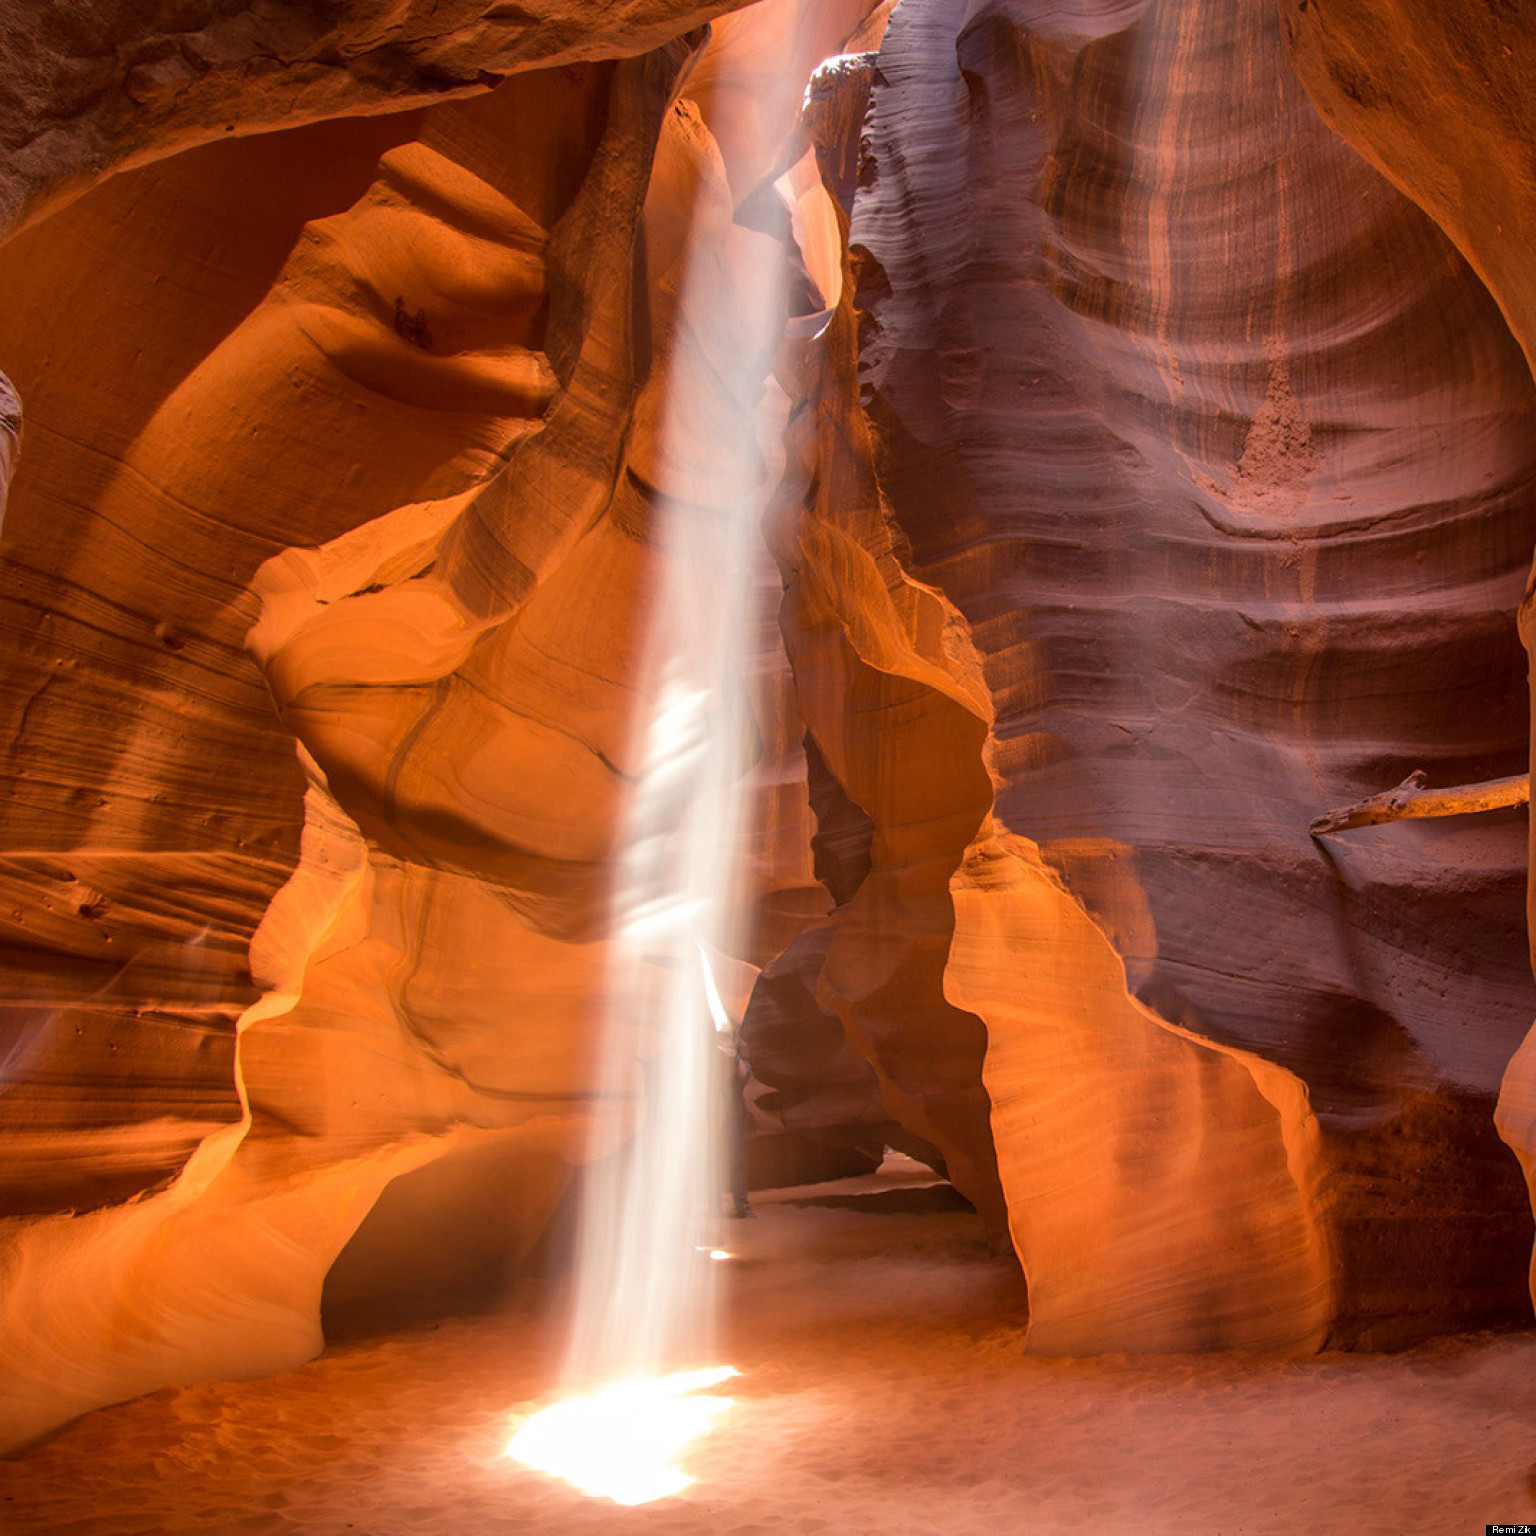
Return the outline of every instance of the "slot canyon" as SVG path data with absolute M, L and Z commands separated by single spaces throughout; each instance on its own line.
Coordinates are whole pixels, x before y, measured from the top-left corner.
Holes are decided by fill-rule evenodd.
M 1473 0 L 68 0 L 12 0 L 0 27 L 0 1533 L 419 1536 L 504 1532 L 1435 1533 L 1536 1520 L 1536 1003 L 1529 890 L 1536 396 L 1536 11 Z M 715 1345 L 741 1374 L 680 1492 L 625 1510 L 509 1457 L 510 1430 L 559 1392 L 582 1214 L 658 1105 L 660 962 L 624 968 L 617 905 L 666 691 L 654 637 L 697 620 L 709 594 L 733 614 L 733 645 L 702 639 L 739 809 L 698 852 L 736 913 L 697 986 L 727 1039 L 751 1215 L 712 1214 Z M 701 774 L 673 766 L 669 806 L 703 794 Z

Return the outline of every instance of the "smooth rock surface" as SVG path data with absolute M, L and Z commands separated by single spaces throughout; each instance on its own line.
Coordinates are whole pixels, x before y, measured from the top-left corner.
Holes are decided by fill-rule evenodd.
M 8 1129 L 26 1156 L 7 1239 L 5 1439 L 14 1444 L 84 1407 L 175 1380 L 268 1372 L 314 1353 L 325 1276 L 384 1190 L 401 1181 L 346 1261 L 326 1304 L 366 1304 L 366 1268 L 409 1269 L 425 1198 L 461 1203 L 509 1178 L 522 1189 L 499 1251 L 469 1255 L 458 1276 L 515 1261 L 541 1232 L 576 1165 L 616 1147 L 636 1112 L 646 1040 L 634 1039 L 634 1094 L 606 1105 L 592 1099 L 610 887 L 636 755 L 636 698 L 656 683 L 644 660 L 658 580 L 657 497 L 683 497 L 700 526 L 687 558 L 710 580 L 708 522 L 737 490 L 725 441 L 757 410 L 763 373 L 728 368 L 730 302 L 692 309 L 699 281 L 745 296 L 786 253 L 779 240 L 734 223 L 735 186 L 774 173 L 811 68 L 865 25 L 863 0 L 811 10 L 781 4 L 719 29 L 701 63 L 695 34 L 642 57 L 528 73 L 471 102 L 209 149 L 115 180 L 12 241 L 2 257 L 28 301 L 5 345 L 42 446 L 10 524 L 14 638 L 11 826 L 16 936 L 36 981 L 13 996 L 26 1054 Z M 123 339 L 123 387 L 105 425 L 90 420 L 99 369 L 89 315 L 53 334 L 40 326 L 129 211 L 143 248 L 92 301 L 106 319 L 172 274 L 163 310 Z M 809 836 L 772 804 L 785 753 L 782 690 L 762 693 L 768 753 L 746 900 L 783 929 L 810 894 Z M 231 175 L 257 180 L 247 231 L 218 229 Z M 106 767 L 96 717 L 125 686 L 131 690 Z M 753 89 L 768 49 L 787 56 L 775 107 Z M 285 180 L 313 159 L 326 167 L 293 195 Z
M 989 793 L 980 758 L 987 708 L 974 652 L 952 605 L 904 571 L 872 465 L 867 428 L 858 407 L 852 284 L 848 284 L 816 347 L 784 364 L 798 406 L 787 425 L 787 480 L 767 522 L 768 538 L 786 579 L 780 619 L 808 731 L 812 800 L 819 822 L 818 867 L 838 903 L 825 930 L 807 933 L 790 948 L 782 968 L 800 971 L 807 1004 L 795 1010 L 805 1060 L 830 1054 L 845 1092 L 858 1078 L 838 1051 L 827 1052 L 826 1015 L 840 1019 L 847 1044 L 873 1067 L 886 1113 L 920 1141 L 997 1233 L 1004 1219 L 980 1066 L 986 1040 L 978 1019 L 945 999 L 943 979 L 953 921 L 948 882 L 985 811 Z M 756 1016 L 757 1001 L 745 1024 L 750 1043 L 757 1028 L 782 1032 L 787 1019 Z M 774 1079 L 803 1103 L 812 1095 L 783 1076 Z M 765 1010 L 784 1000 L 763 998 Z
M 0 33 L 0 231 L 82 191 L 104 174 L 216 139 L 344 116 L 391 112 L 485 91 L 508 73 L 646 52 L 744 2 L 737 0 L 537 0 L 512 5 L 473 0 L 355 0 L 322 8 L 296 0 L 217 4 L 212 0 L 133 0 L 103 5 L 94 0 L 28 0 L 7 8 Z
M 1523 272 L 1526 23 L 1399 0 L 1356 22 L 1256 0 L 929 0 L 492 7 L 456 0 L 434 9 L 55 8 L 0 23 L 0 215 L 33 219 L 0 250 L 0 356 L 28 416 L 0 380 L 0 499 L 11 483 L 0 577 L 0 1097 L 0 1440 L 13 1446 L 92 1406 L 175 1382 L 276 1371 L 384 1303 L 497 1293 L 549 1230 L 578 1166 L 619 1146 L 643 1107 L 645 1032 L 631 1029 L 632 1093 L 595 1100 L 612 884 L 654 671 L 663 497 L 687 507 L 682 557 L 700 581 L 723 579 L 718 526 L 748 480 L 767 505 L 746 677 L 758 745 L 743 833 L 722 849 L 749 914 L 726 988 L 756 1067 L 755 1124 L 857 1165 L 900 1145 L 943 1171 L 1024 1264 L 1036 1353 L 1377 1346 L 1525 1317 L 1530 1205 L 1504 1138 L 1536 1166 L 1523 812 L 1308 836 L 1313 818 L 1425 770 L 1432 787 L 1518 774 L 1528 760 L 1524 662 L 1513 626 L 1536 526 L 1532 309 Z M 1325 113 L 1446 228 L 1494 297 L 1430 221 L 1323 125 L 1287 63 L 1282 36 Z M 787 329 L 776 355 L 752 318 L 784 283 Z
M 1536 363 L 1536 277 L 1528 257 L 1536 229 L 1536 181 L 1530 173 L 1530 141 L 1536 126 L 1536 18 L 1519 7 L 1397 0 L 1368 8 L 1323 8 L 1306 0 L 1281 0 L 1284 35 L 1293 65 L 1325 120 L 1432 216 L 1487 284 L 1529 362 Z M 1518 1155 L 1536 1199 L 1536 1037 L 1533 1033 L 1514 1056 L 1502 1082 L 1498 1111 L 1499 1132 Z M 1529 583 L 1520 612 L 1520 634 L 1528 652 L 1536 652 L 1536 620 Z M 1527 896 L 1527 929 L 1536 934 L 1536 888 L 1533 882 Z M 1533 1257 L 1532 1294 L 1536 1297 L 1536 1261 Z
M 956 927 L 945 992 L 983 1020 L 999 1167 L 1032 1296 L 1032 1339 L 1049 1351 L 1398 1341 L 1436 1328 L 1518 1315 L 1530 1216 L 1492 1127 L 1493 1094 L 1536 1002 L 1523 955 L 1524 813 L 1369 830 L 1315 845 L 1311 818 L 1420 769 L 1447 786 L 1519 771 L 1525 756 L 1524 668 L 1513 625 L 1533 535 L 1532 383 L 1494 305 L 1436 229 L 1322 125 L 1288 68 L 1276 19 L 1263 4 L 1017 4 L 903 6 L 882 46 L 852 235 L 865 320 L 861 369 L 881 485 L 911 551 L 910 571 L 954 603 L 980 656 L 991 812 L 955 880 Z
M 206 1137 L 163 1195 L 13 1229 L 3 1310 L 9 1347 L 4 1432 L 12 1442 L 97 1402 L 189 1377 L 262 1373 L 306 1357 L 319 1346 L 320 1287 L 331 1262 L 391 1178 L 487 1134 L 523 1140 L 532 1156 L 582 1156 L 587 1035 L 505 1031 L 508 1011 L 560 1019 L 591 1009 L 602 967 L 570 894 L 558 804 L 530 834 L 527 807 L 482 796 L 469 813 L 490 838 L 485 868 L 466 876 L 453 815 L 439 816 L 417 848 L 396 801 L 429 809 L 433 780 L 385 784 L 369 753 L 411 727 L 413 710 L 453 707 L 453 674 L 495 615 L 460 604 L 452 581 L 411 584 L 447 525 L 533 431 L 562 382 L 619 373 L 591 430 L 595 489 L 566 503 L 577 528 L 550 541 L 569 550 L 613 492 L 636 372 L 628 336 L 636 299 L 631 244 L 686 45 L 654 56 L 560 76 L 533 75 L 418 126 L 421 135 L 386 150 L 345 210 L 306 225 L 267 294 L 183 371 L 104 469 L 98 494 L 68 505 L 90 531 L 65 545 L 100 561 L 89 584 L 54 554 L 64 529 L 14 507 L 12 568 L 24 582 L 54 583 L 128 621 L 105 647 L 87 609 L 65 658 L 110 690 L 148 646 L 171 657 L 156 701 L 167 722 L 126 710 L 110 793 L 83 819 L 62 790 L 13 811 L 12 846 L 53 838 L 71 851 L 57 880 L 106 865 L 117 878 L 74 905 L 77 936 L 135 959 L 147 949 L 120 888 L 149 868 L 164 879 L 178 839 L 198 857 L 249 864 L 248 841 L 268 853 L 210 947 L 225 967 L 167 967 L 203 987 L 199 1025 L 222 1050 L 225 1131 Z M 48 748 L 47 730 L 79 741 L 78 711 L 101 707 L 80 683 L 33 703 L 12 740 L 16 776 Z M 136 1115 L 154 1108 L 150 1073 L 172 1066 L 145 1027 L 156 1019 L 132 988 L 106 1031 L 138 1058 L 127 1074 Z M 518 895 L 578 913 L 561 934 L 519 915 Z M 605 228 L 612 255 L 577 274 L 560 259 Z M 85 1106 L 111 1112 L 75 1050 L 64 1055 Z M 230 831 L 217 809 L 232 800 L 255 827 Z M 79 768 L 102 784 L 99 734 Z M 428 986 L 421 971 L 443 962 L 453 987 Z M 165 641 L 141 614 L 163 604 Z M 196 689 L 208 670 L 223 687 Z

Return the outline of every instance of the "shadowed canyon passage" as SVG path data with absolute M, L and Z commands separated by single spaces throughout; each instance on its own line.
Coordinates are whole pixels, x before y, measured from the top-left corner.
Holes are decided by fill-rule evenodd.
M 1398 48 L 1417 91 L 1475 54 L 1504 116 L 1474 119 L 1507 183 L 1514 250 L 1530 174 L 1512 163 L 1536 22 L 1447 15 L 1444 49 L 1407 3 L 1352 41 L 1301 0 L 915 0 L 484 8 L 459 0 L 433 31 L 359 4 L 275 43 L 252 13 L 40 27 L 0 95 L 14 225 L 0 262 L 0 473 L 9 481 L 0 582 L 0 946 L 1 1440 L 19 1448 L 86 1410 L 175 1383 L 268 1375 L 314 1356 L 331 1332 L 484 1303 L 556 1257 L 588 1164 L 620 1149 L 644 1100 L 602 1091 L 596 1045 L 645 713 L 659 685 L 644 637 L 665 591 L 662 502 L 708 525 L 746 442 L 763 518 L 751 578 L 766 600 L 738 689 L 750 706 L 742 824 L 716 850 L 748 915 L 719 971 L 752 1068 L 750 1165 L 764 1186 L 870 1169 L 893 1146 L 940 1170 L 1019 1264 L 1034 1354 L 1379 1348 L 1530 1319 L 1532 1078 L 1526 812 L 1518 807 L 1311 837 L 1314 818 L 1423 773 L 1433 788 L 1518 776 L 1530 766 L 1526 660 L 1517 623 L 1536 537 L 1536 409 L 1529 304 L 1477 196 L 1450 197 L 1436 157 L 1464 151 L 1408 90 L 1374 97 L 1357 59 Z M 782 340 L 757 347 L 740 318 L 773 270 Z M 656 1048 L 635 1028 L 633 1082 Z

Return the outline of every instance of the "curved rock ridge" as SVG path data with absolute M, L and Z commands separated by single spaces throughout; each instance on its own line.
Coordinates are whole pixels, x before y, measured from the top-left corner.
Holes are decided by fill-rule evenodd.
M 1341 1304 L 1336 1257 L 1319 1213 L 1320 1134 L 1302 1082 L 1270 1062 L 1169 1025 L 1124 989 L 1124 958 L 1032 842 L 1003 832 L 974 847 L 954 883 L 956 930 L 946 982 L 946 994 L 984 1019 L 988 1033 L 985 1071 L 1012 1234 L 1030 1286 L 1029 1348 L 1041 1354 L 1077 1355 L 1119 1350 L 1158 1352 L 1224 1348 L 1307 1349 L 1320 1347 Z M 1038 1188 L 1054 1174 L 1061 1190 Z M 1149 1297 L 1149 1286 L 1177 1290 Z
M 122 552 L 86 589 L 100 603 L 132 615 L 151 593 L 170 606 L 179 656 L 215 647 L 225 681 L 219 713 L 236 713 L 231 740 L 204 727 L 166 753 L 167 731 L 130 714 L 111 787 L 129 801 L 56 836 L 142 880 L 185 826 L 194 785 L 215 805 L 269 781 L 268 802 L 250 808 L 266 828 L 269 868 L 298 840 L 293 735 L 271 715 L 289 711 L 308 783 L 301 844 L 286 859 L 293 874 L 265 912 L 248 897 L 225 921 L 201 994 L 239 1018 L 229 1129 L 204 1138 L 166 1193 L 85 1216 L 50 1217 L 7 1233 L 9 1264 L 1 1314 L 9 1361 L 2 1418 L 9 1442 L 44 1429 L 89 1405 L 203 1374 L 255 1374 L 294 1363 L 318 1349 L 321 1284 L 334 1258 L 388 1181 L 488 1134 L 518 1137 L 544 1159 L 586 1155 L 579 1142 L 589 1031 L 570 1028 L 601 982 L 591 934 L 574 945 L 532 929 L 519 915 L 519 897 L 580 909 L 548 852 L 511 841 L 519 829 L 488 823 L 487 865 L 474 876 L 455 869 L 461 827 L 450 814 L 434 821 L 419 856 L 395 801 L 431 792 L 369 772 L 372 742 L 390 731 L 373 699 L 403 699 L 409 710 L 432 709 L 487 627 L 483 581 L 413 581 L 434 559 L 447 522 L 499 476 L 517 443 L 564 438 L 568 457 L 605 485 L 583 498 L 577 481 L 553 544 L 572 548 L 620 483 L 621 446 L 640 376 L 630 338 L 638 304 L 632 248 L 685 44 L 621 64 L 529 77 L 418 124 L 419 137 L 376 155 L 377 169 L 347 212 L 310 222 L 267 294 L 199 359 L 191 360 L 77 514 L 94 534 L 85 548 L 115 543 L 158 552 L 156 562 Z M 100 943 L 146 947 L 112 887 L 76 909 L 77 924 Z M 153 1101 L 145 1069 L 165 1071 L 137 1012 L 110 1022 L 141 1070 L 124 1074 L 139 1102 Z M 129 627 L 96 652 L 81 646 L 83 671 L 111 687 L 144 641 Z M 22 761 L 39 750 L 38 733 L 91 698 L 78 686 L 53 692 L 51 715 L 32 708 L 14 735 Z M 18 557 L 41 567 L 37 580 L 59 580 L 46 538 L 29 538 L 24 505 L 11 523 Z M 237 961 L 240 922 L 256 906 L 248 972 Z M 172 671 L 164 709 L 185 711 L 185 671 Z M 548 1028 L 508 1031 L 508 1013 L 548 1014 Z M 97 1114 L 108 1108 L 88 1079 L 80 1097 Z M 180 790 L 174 807 L 160 807 L 161 786 Z
M 243 641 L 257 610 L 245 587 L 260 563 L 316 519 L 313 498 L 253 497 L 236 518 L 194 518 L 144 476 L 146 434 L 174 453 L 184 441 L 174 421 L 155 425 L 217 345 L 264 296 L 307 219 L 350 203 L 366 189 L 382 149 L 418 125 L 409 114 L 383 123 L 347 124 L 221 146 L 124 177 L 0 250 L 7 307 L 0 319 L 0 348 L 27 407 L 26 450 L 7 510 L 0 594 L 0 644 L 5 649 L 3 785 L 7 1054 L 0 1193 L 6 1212 L 92 1208 L 136 1193 L 177 1170 L 204 1133 L 240 1115 L 230 1063 L 234 1022 L 256 998 L 247 951 L 265 909 L 298 858 L 303 775 Z M 274 450 L 241 428 L 247 400 L 233 391 L 213 441 L 246 443 L 243 463 L 265 492 L 273 484 Z
M 15 872 L 43 1018 L 21 1090 L 67 1085 L 51 1119 L 33 1110 L 39 1155 L 94 1114 L 110 1134 L 55 1178 L 52 1202 L 97 1210 L 10 1225 L 0 1325 L 15 1340 L 0 1418 L 12 1444 L 85 1407 L 178 1379 L 270 1371 L 314 1352 L 326 1273 L 382 1191 L 390 1191 L 328 1295 L 339 1306 L 373 1266 L 410 1268 L 433 1199 L 488 1200 L 511 1177 L 522 1191 L 495 1264 L 511 1261 L 539 1234 L 576 1165 L 618 1144 L 639 1102 L 594 1103 L 592 1054 L 605 968 L 607 892 L 636 745 L 633 724 L 656 581 L 655 503 L 663 494 L 698 510 L 690 559 L 713 558 L 705 524 L 734 489 L 720 442 L 757 408 L 760 378 L 723 395 L 724 357 L 741 339 L 691 314 L 684 265 L 705 248 L 710 284 L 756 284 L 781 244 L 734 221 L 737 185 L 779 164 L 766 142 L 791 132 L 809 70 L 867 23 L 860 3 L 779 7 L 717 32 L 685 99 L 675 95 L 697 38 L 627 61 L 523 74 L 489 95 L 422 114 L 222 146 L 117 180 L 13 241 L 2 256 L 30 296 L 32 327 L 13 338 L 44 452 L 10 525 L 18 639 L 27 602 L 61 623 L 87 686 L 14 678 L 14 783 L 28 785 L 9 843 L 43 849 Z M 81 336 L 78 378 L 61 377 L 35 326 L 69 292 L 51 263 L 104 238 L 125 207 L 165 207 L 187 249 L 206 239 L 230 171 L 257 169 L 272 202 L 227 294 L 162 347 L 139 341 L 152 376 L 97 433 L 82 420 L 97 377 Z M 69 1039 L 59 980 L 89 946 L 120 945 L 87 976 L 108 1057 L 130 1044 L 118 1107 Z M 80 711 L 147 670 L 160 713 L 126 712 L 105 795 L 81 806 L 103 775 L 59 746 L 83 735 Z M 790 51 L 781 94 L 753 133 L 725 132 L 764 42 Z M 748 897 L 808 889 L 807 839 L 783 869 L 769 806 Z M 299 220 L 274 184 L 297 160 L 337 146 L 345 152 Z M 136 987 L 149 964 L 170 1005 L 199 1020 L 169 1055 Z M 144 1120 L 166 1098 L 151 1076 L 186 1058 L 187 1109 Z M 188 959 L 189 918 L 213 887 L 229 895 Z M 153 879 L 204 873 L 174 910 L 154 901 Z M 100 305 L 131 303 L 153 261 L 147 252 Z M 129 1206 L 110 1204 L 170 1172 L 171 1186 Z M 240 798 L 232 854 L 218 807 Z
M 4 374 L 0 372 L 0 517 L 2 519 L 22 430 L 22 406 L 13 386 Z
M 1503 1137 L 1536 1168 L 1536 993 L 1527 964 L 1523 812 L 1307 835 L 1316 816 L 1422 771 L 1436 788 L 1512 775 L 1528 760 L 1524 666 L 1512 623 L 1536 526 L 1536 388 L 1494 302 L 1435 227 L 1324 128 L 1289 70 L 1268 0 L 805 0 L 497 6 L 414 8 L 61 10 L 0 23 L 0 214 L 45 213 L 1 249 L 0 504 L 14 475 L 0 575 L 0 947 L 1 1444 L 21 1444 L 83 1409 L 171 1382 L 293 1365 L 389 1290 L 494 1287 L 539 1241 L 581 1164 L 618 1146 L 644 1108 L 645 1032 L 632 1029 L 632 1092 L 601 1099 L 592 1062 L 606 976 L 609 895 L 638 755 L 662 565 L 658 506 L 685 508 L 684 558 L 711 580 L 753 427 L 778 629 L 760 622 L 747 666 L 760 751 L 733 863 L 752 922 L 720 973 L 760 1075 L 753 1112 L 854 1165 L 898 1144 L 944 1169 L 1024 1264 L 1036 1352 L 1379 1346 L 1525 1316 L 1531 1209 Z M 1286 40 L 1326 112 L 1461 244 L 1531 357 L 1536 328 L 1520 267 L 1529 23 L 1399 0 L 1354 20 L 1285 0 Z M 775 358 L 745 319 L 789 258 L 788 336 Z M 389 114 L 242 136 L 334 112 Z M 1413 65 L 1401 89 L 1372 73 L 1397 55 Z
M 953 917 L 947 882 L 989 804 L 989 789 L 981 755 L 990 710 L 976 657 L 952 605 L 903 570 L 900 542 L 872 471 L 868 431 L 858 405 L 856 326 L 850 269 L 819 339 L 787 346 L 778 374 L 793 403 L 785 428 L 786 471 L 765 527 L 785 579 L 780 621 L 806 726 L 812 802 L 819 824 L 817 871 L 838 903 L 826 926 L 808 931 L 766 973 L 746 1019 L 746 1037 L 759 1071 L 780 1095 L 787 1125 L 852 1134 L 855 1143 L 877 1133 L 940 1166 L 998 1234 L 1005 1225 L 980 1070 L 984 1039 L 979 1021 L 944 998 L 943 975 Z M 854 98 L 846 109 L 813 99 L 808 128 L 828 190 L 836 193 L 841 146 L 834 134 L 860 122 L 872 68 L 868 60 L 839 74 L 831 89 Z
M 391 112 L 484 92 L 509 73 L 644 53 L 742 4 L 745 0 L 530 0 L 515 4 L 475 0 L 359 0 L 322 7 L 300 0 L 247 0 L 60 5 L 29 0 L 6 9 L 0 36 L 0 233 L 20 218 L 39 216 L 108 173 L 229 135 L 260 132 L 345 116 Z
M 1536 278 L 1522 255 L 1536 230 L 1536 187 L 1529 170 L 1528 131 L 1536 112 L 1536 18 L 1519 6 L 1490 7 L 1467 0 L 1390 0 L 1367 9 L 1325 7 L 1312 0 L 1279 0 L 1288 58 L 1323 118 L 1432 217 L 1482 277 L 1530 359 L 1535 359 Z
M 1536 184 L 1529 170 L 1529 148 L 1536 110 L 1536 17 L 1518 7 L 1425 4 L 1404 0 L 1366 10 L 1323 9 L 1307 0 L 1283 0 L 1280 8 L 1287 47 L 1296 71 L 1324 119 L 1421 206 L 1456 244 L 1496 299 L 1529 364 L 1536 366 L 1536 279 L 1528 258 L 1536 222 Z M 1497 1118 L 1500 1134 L 1519 1157 L 1536 1202 L 1536 1035 L 1533 1031 L 1513 1056 L 1501 1084 Z M 1536 653 L 1536 620 L 1529 583 L 1520 612 L 1520 634 L 1528 652 Z M 1536 936 L 1536 889 L 1533 883 L 1527 895 L 1527 929 Z M 1533 1253 L 1530 1288 L 1536 1297 L 1536 1258 Z
M 1492 1096 L 1532 1009 L 1519 906 L 1525 861 L 1522 813 L 1366 830 L 1314 845 L 1311 819 L 1424 768 L 1432 784 L 1460 784 L 1518 771 L 1528 720 L 1513 624 L 1533 530 L 1532 388 L 1495 306 L 1433 226 L 1324 128 L 1287 68 L 1277 22 L 1264 4 L 912 4 L 895 13 L 880 54 L 852 232 L 863 312 L 861 372 L 879 476 L 916 577 L 952 602 L 980 656 L 991 810 L 954 881 L 956 924 L 945 992 L 986 1025 L 985 1076 L 1013 1236 L 1031 1286 L 1032 1346 L 1054 1352 L 1391 1342 L 1522 1314 L 1517 1273 L 1531 1218 L 1491 1125 Z

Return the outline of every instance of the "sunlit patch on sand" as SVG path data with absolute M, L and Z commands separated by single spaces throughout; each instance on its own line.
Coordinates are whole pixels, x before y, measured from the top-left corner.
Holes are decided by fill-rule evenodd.
M 724 1366 L 613 1383 L 590 1395 L 557 1403 L 522 1422 L 505 1453 L 530 1468 L 561 1478 L 591 1497 L 605 1497 L 620 1505 L 634 1506 L 677 1494 L 694 1481 L 674 1463 L 690 1444 L 708 1434 L 733 1404 L 729 1398 L 699 1393 L 739 1374 L 734 1367 Z

